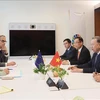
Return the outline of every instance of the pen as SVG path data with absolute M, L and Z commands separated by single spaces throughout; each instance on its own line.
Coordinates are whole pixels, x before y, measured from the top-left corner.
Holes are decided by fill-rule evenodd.
M 7 70 L 14 70 L 12 69 L 8 68 L 10 69 Z

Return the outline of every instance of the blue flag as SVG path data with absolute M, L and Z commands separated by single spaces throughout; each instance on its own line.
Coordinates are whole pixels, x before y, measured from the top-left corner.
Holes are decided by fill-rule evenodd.
M 39 65 L 42 64 L 44 65 L 44 62 L 40 51 L 39 49 L 38 55 L 36 59 L 35 64 L 39 70 Z

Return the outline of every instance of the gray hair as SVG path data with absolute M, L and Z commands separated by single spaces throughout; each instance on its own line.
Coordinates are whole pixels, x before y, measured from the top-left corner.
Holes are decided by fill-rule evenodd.
M 96 36 L 91 39 L 96 39 L 99 44 L 100 42 L 100 36 Z
M 5 35 L 0 35 L 0 37 L 5 37 Z

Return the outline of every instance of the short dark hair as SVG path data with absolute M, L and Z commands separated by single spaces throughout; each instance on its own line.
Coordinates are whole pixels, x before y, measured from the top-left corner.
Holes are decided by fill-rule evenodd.
M 66 42 L 71 43 L 71 40 L 68 38 L 67 38 L 63 40 L 63 42 L 68 41 Z
M 78 39 L 80 42 L 84 42 L 82 37 L 77 37 L 74 39 Z
M 99 44 L 100 42 L 100 36 L 96 36 L 91 39 L 96 39 Z

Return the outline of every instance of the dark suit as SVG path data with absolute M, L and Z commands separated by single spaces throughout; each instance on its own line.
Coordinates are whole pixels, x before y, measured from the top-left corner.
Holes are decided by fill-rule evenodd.
M 72 65 L 74 60 L 75 62 L 77 59 L 77 55 L 78 51 L 73 47 L 71 46 L 69 50 L 66 50 L 64 54 L 60 56 L 62 58 L 60 59 L 69 60 Z
M 98 72 L 100 73 L 100 53 L 97 58 L 96 62 L 95 64 L 95 60 L 97 53 L 94 53 L 92 58 L 88 63 L 81 65 L 78 66 L 78 68 L 83 68 L 83 73 L 90 73 L 95 72 L 95 68 L 97 71 Z
M 0 67 L 4 67 L 6 62 L 7 62 L 8 58 L 2 50 L 0 50 Z
M 77 59 L 77 60 L 73 62 L 73 64 L 78 65 L 84 64 L 90 61 L 91 59 L 90 53 L 88 49 L 83 45 L 83 46 L 80 53 L 79 59 Z

